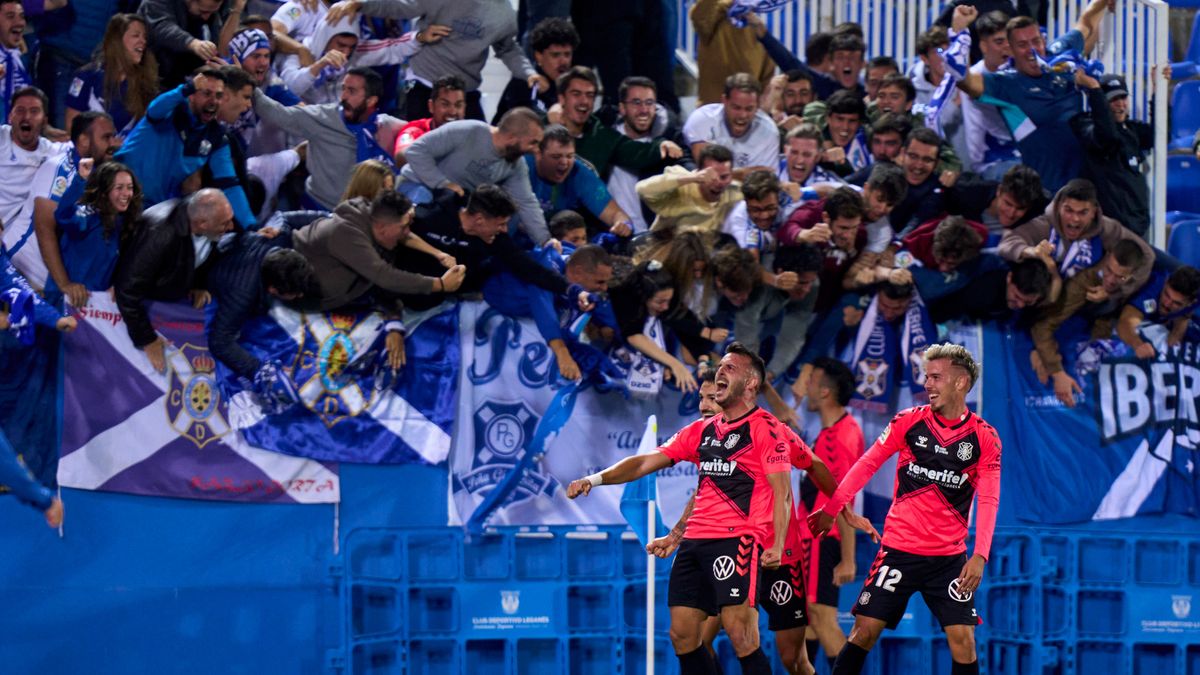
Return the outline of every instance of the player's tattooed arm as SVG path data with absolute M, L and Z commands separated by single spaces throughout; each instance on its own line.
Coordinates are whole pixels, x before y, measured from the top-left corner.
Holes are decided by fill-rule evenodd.
M 681 517 L 673 528 L 666 535 L 654 539 L 646 548 L 647 553 L 663 558 L 669 557 L 679 545 L 683 538 L 687 523 L 693 511 L 695 503 L 694 493 L 687 503 Z

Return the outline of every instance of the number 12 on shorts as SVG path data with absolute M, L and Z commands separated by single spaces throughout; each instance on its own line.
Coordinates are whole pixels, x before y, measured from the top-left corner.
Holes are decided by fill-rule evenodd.
M 896 585 L 902 580 L 902 572 L 898 569 L 893 568 L 887 565 L 882 565 L 879 570 L 874 585 L 890 592 L 896 592 Z

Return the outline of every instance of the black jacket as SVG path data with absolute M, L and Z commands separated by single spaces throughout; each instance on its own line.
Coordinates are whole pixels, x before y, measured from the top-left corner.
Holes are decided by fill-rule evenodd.
M 526 107 L 534 109 L 532 90 L 524 79 L 513 77 L 503 91 L 492 120 L 492 125 L 498 125 L 501 117 L 510 110 L 519 107 Z M 558 94 L 555 81 L 535 65 L 536 73 L 546 78 L 550 83 L 549 89 L 538 94 L 537 98 L 543 110 L 547 110 L 558 102 Z
M 1047 11 L 1050 3 L 1044 0 L 1039 3 L 1038 17 L 1034 17 L 1026 0 L 1016 0 L 1015 7 L 1013 0 L 955 0 L 945 5 L 935 24 L 949 29 L 952 24 L 955 7 L 962 5 L 968 5 L 976 8 L 980 17 L 992 11 L 999 11 L 1011 19 L 1016 16 L 1026 16 L 1036 18 L 1040 26 L 1045 26 L 1047 22 Z M 970 56 L 971 64 L 982 59 L 977 32 L 973 22 L 969 30 L 972 41 Z
M 620 284 L 610 290 L 610 300 L 614 313 L 617 318 L 621 341 L 627 343 L 629 336 L 643 333 L 646 320 L 649 316 L 645 301 L 640 297 L 636 288 L 631 284 Z M 684 347 L 695 357 L 710 353 L 715 349 L 713 343 L 699 335 L 705 326 L 697 316 L 685 306 L 677 305 L 673 301 L 672 306 L 659 318 L 664 327 L 670 330 Z
M 984 213 L 991 204 L 995 197 L 999 181 L 985 179 L 974 173 L 963 173 L 951 188 L 945 191 L 943 201 L 946 213 L 959 216 L 978 222 L 984 222 Z M 1041 197 L 1029 207 L 1024 215 L 1013 227 L 1021 225 L 1044 213 L 1047 205 L 1050 203 L 1051 195 L 1043 189 Z
M 231 2 L 223 1 L 219 9 L 206 20 L 190 15 L 184 0 L 144 0 L 138 10 L 149 26 L 149 45 L 159 62 L 159 76 L 165 90 L 175 86 L 204 63 L 187 49 L 191 39 L 203 39 L 206 28 L 210 42 L 216 43 L 222 27 L 230 12 Z
M 136 240 L 121 252 L 114 277 L 115 298 L 134 345 L 140 348 L 154 341 L 157 335 L 150 322 L 145 302 L 149 300 L 176 301 L 186 298 L 191 290 L 205 288 L 205 276 L 219 255 L 215 247 L 198 270 L 195 266 L 195 250 L 184 200 L 175 199 L 159 203 L 143 212 Z
M 411 231 L 434 247 L 453 256 L 458 264 L 466 265 L 466 277 L 457 293 L 479 293 L 488 278 L 502 271 L 508 271 L 522 281 L 559 295 L 566 293 L 568 284 L 563 276 L 542 266 L 527 252 L 519 247 L 508 234 L 500 233 L 490 245 L 477 237 L 467 235 L 462 229 L 458 213 L 465 201 L 450 190 L 435 190 L 433 202 L 416 207 Z M 399 253 L 398 267 L 430 276 L 440 276 L 446 270 L 430 256 L 405 248 Z M 436 306 L 446 298 L 442 292 L 421 296 L 404 296 L 405 305 L 418 310 Z
M 1104 93 L 1100 88 L 1087 90 L 1090 112 L 1077 113 L 1070 121 L 1071 127 L 1088 156 L 1081 176 L 1092 181 L 1096 187 L 1102 212 L 1141 236 L 1145 235 L 1150 223 L 1149 190 L 1140 166 L 1147 152 L 1154 147 L 1153 125 L 1129 119 L 1119 126 L 1113 118 Z
M 209 350 L 213 356 L 239 375 L 252 379 L 261 364 L 258 360 L 237 343 L 243 326 L 250 319 L 264 313 L 270 308 L 271 298 L 262 282 L 261 262 L 270 251 L 290 244 L 290 237 L 283 233 L 274 239 L 268 239 L 252 234 L 240 234 L 213 267 L 209 277 L 209 289 L 215 302 L 215 310 L 206 327 Z

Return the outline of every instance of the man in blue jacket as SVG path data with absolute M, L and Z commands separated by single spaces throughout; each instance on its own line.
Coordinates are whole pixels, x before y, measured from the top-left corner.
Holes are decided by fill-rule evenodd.
M 252 381 L 263 363 L 238 343 L 243 326 L 251 319 L 268 312 L 274 299 L 294 303 L 317 298 L 320 292 L 312 266 L 303 255 L 291 249 L 291 233 L 284 232 L 272 238 L 250 233 L 238 235 L 209 274 L 208 287 L 217 306 L 206 326 L 209 349 L 214 357 L 237 374 Z
M 233 209 L 235 220 L 244 228 L 253 229 L 256 221 L 242 185 L 238 182 L 227 137 L 217 117 L 225 94 L 224 80 L 218 68 L 203 68 L 189 81 L 159 96 L 152 101 L 145 116 L 134 128 L 114 158 L 130 167 L 141 182 L 146 208 L 183 195 L 183 181 L 207 165 L 212 177 L 211 186 L 223 191 Z

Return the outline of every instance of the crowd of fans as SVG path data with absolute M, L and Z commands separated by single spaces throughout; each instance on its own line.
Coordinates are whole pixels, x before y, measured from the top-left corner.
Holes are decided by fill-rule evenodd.
M 919 351 L 934 340 L 932 324 L 956 318 L 999 320 L 1033 333 L 1035 370 L 1068 406 L 1078 385 L 1063 368 L 1055 331 L 1067 321 L 1085 320 L 1099 336 L 1115 333 L 1144 359 L 1157 353 L 1137 329 L 1144 322 L 1165 324 L 1171 345 L 1185 339 L 1200 288 L 1200 273 L 1145 243 L 1151 208 L 1142 166 L 1152 145 L 1151 121 L 1131 119 L 1128 90 L 1121 76 L 1098 73 L 1088 59 L 1109 1 L 1093 0 L 1069 33 L 1047 36 L 1022 2 L 954 0 L 919 39 L 914 54 L 881 54 L 852 22 L 809 36 L 803 55 L 785 49 L 752 11 L 741 28 L 728 18 L 731 0 L 696 0 L 689 11 L 699 39 L 699 102 L 693 111 L 681 111 L 671 78 L 670 53 L 645 36 L 662 18 L 639 2 L 574 2 L 529 2 L 520 17 L 508 0 L 289 0 L 266 14 L 247 14 L 247 0 L 0 0 L 4 125 L 0 127 L 0 214 L 6 257 L 34 291 L 32 320 L 70 330 L 61 317 L 111 288 L 134 343 L 161 372 L 168 344 L 151 326 L 146 301 L 217 302 L 209 320 L 209 344 L 216 359 L 249 380 L 264 380 L 279 364 L 261 363 L 237 343 L 244 323 L 279 301 L 310 309 L 377 309 L 387 317 L 387 364 L 403 367 L 405 317 L 457 297 L 482 296 L 506 315 L 532 317 L 566 378 L 620 378 L 634 395 L 654 395 L 666 380 L 691 391 L 696 370 L 734 336 L 766 359 L 772 383 L 767 398 L 784 421 L 797 419 L 776 390 L 791 382 L 801 396 L 816 359 L 848 352 L 858 398 L 870 406 L 921 380 Z M 482 68 L 492 53 L 513 74 L 489 125 L 481 98 Z

